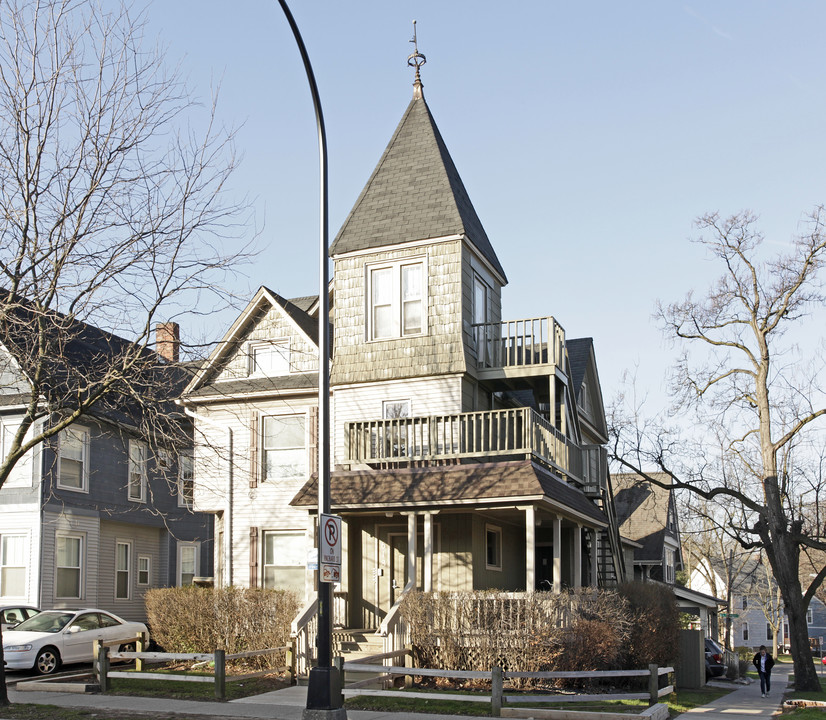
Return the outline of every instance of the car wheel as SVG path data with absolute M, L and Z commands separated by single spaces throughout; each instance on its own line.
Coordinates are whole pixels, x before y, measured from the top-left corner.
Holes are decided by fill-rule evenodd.
M 136 652 L 136 643 L 129 643 L 118 646 L 118 652 Z M 129 663 L 133 661 L 131 660 L 125 659 L 120 661 L 123 663 Z
M 59 667 L 61 662 L 59 652 L 54 648 L 49 646 L 40 650 L 36 657 L 34 665 L 34 670 L 41 675 L 48 675 L 54 673 Z

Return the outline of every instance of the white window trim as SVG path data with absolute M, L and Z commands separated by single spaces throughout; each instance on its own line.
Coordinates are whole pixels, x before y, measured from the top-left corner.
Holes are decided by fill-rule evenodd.
M 288 336 L 269 340 L 260 340 L 250 341 L 247 345 L 248 367 L 248 377 L 269 377 L 270 374 L 258 368 L 255 361 L 255 350 L 269 348 L 279 346 L 286 346 L 286 351 L 284 354 L 286 358 L 286 372 L 280 372 L 273 376 L 283 376 L 292 373 L 292 363 L 291 352 L 292 354 L 291 340 Z
M 304 424 L 304 438 L 303 443 L 304 457 L 301 477 L 306 478 L 309 472 L 310 462 L 308 449 L 309 447 L 310 420 L 308 412 L 298 412 L 296 413 L 281 413 L 261 415 L 258 421 L 259 428 L 257 440 L 260 450 L 258 461 L 258 466 L 260 474 L 260 478 L 262 482 L 272 482 L 275 478 L 268 477 L 267 472 L 267 451 L 271 449 L 266 447 L 265 443 L 266 431 L 265 425 L 268 418 L 277 418 L 302 417 Z M 298 450 L 299 446 L 288 448 L 279 448 L 282 450 Z
M 497 571 L 502 571 L 503 561 L 503 542 L 502 527 L 490 524 L 485 524 L 485 564 L 486 570 Z M 488 554 L 487 550 L 488 546 L 488 533 L 494 533 L 497 537 L 496 543 L 498 551 L 498 565 L 494 564 L 493 565 L 488 562 Z
M 382 401 L 382 419 L 398 419 L 406 417 L 412 417 L 412 401 L 409 399 L 395 399 L 391 400 L 386 400 Z M 389 406 L 403 404 L 407 406 L 407 415 L 391 418 L 387 417 L 387 409 Z
M 385 262 L 369 263 L 365 265 L 365 302 L 365 325 L 367 342 L 382 342 L 411 337 L 420 337 L 428 335 L 428 310 L 429 306 L 428 285 L 428 270 L 427 255 L 421 255 Z M 389 335 L 378 338 L 374 337 L 373 298 L 373 290 L 372 283 L 373 271 L 388 269 L 393 271 L 393 288 L 391 304 L 394 316 L 393 332 Z M 402 268 L 410 265 L 421 265 L 422 272 L 421 313 L 421 331 L 416 333 L 403 333 L 403 307 L 401 282 Z
M 85 538 L 83 534 L 58 532 L 55 536 L 54 559 L 54 597 L 57 599 L 83 599 L 85 590 L 84 584 L 85 574 L 84 570 L 85 548 Z M 79 541 L 79 569 L 78 596 L 64 596 L 58 595 L 58 569 L 61 567 L 76 569 L 71 566 L 59 566 L 57 562 L 57 547 L 59 538 L 75 539 Z
M 14 531 L 0 533 L 0 597 L 5 598 L 25 598 L 28 586 L 29 574 L 29 567 L 25 560 L 25 556 L 30 552 L 30 538 L 28 534 L 24 532 Z M 2 565 L 2 555 L 3 545 L 8 538 L 22 538 L 24 546 L 24 563 L 22 566 L 18 565 Z M 6 592 L 6 589 L 2 582 L 2 570 L 5 568 L 22 568 L 24 572 L 23 581 L 23 594 L 11 595 Z
M 814 621 L 813 612 L 813 610 L 810 606 L 807 610 L 806 618 L 807 620 L 807 625 L 812 625 Z
M 127 498 L 131 502 L 145 503 L 147 494 L 147 444 L 141 440 L 130 439 L 128 443 L 128 456 L 127 463 L 128 467 L 127 480 Z M 142 454 L 140 473 L 141 477 L 140 486 L 140 496 L 136 497 L 132 495 L 133 451 L 133 447 L 140 448 Z
M 260 579 L 261 587 L 266 587 L 265 583 L 267 568 L 288 568 L 292 569 L 305 567 L 303 564 L 286 565 L 284 564 L 266 563 L 267 547 L 267 536 L 285 536 L 293 538 L 304 538 L 306 542 L 306 531 L 301 529 L 278 529 L 276 530 L 263 530 L 261 535 L 260 554 L 261 570 Z
M 115 571 L 114 598 L 116 601 L 125 600 L 130 600 L 132 597 L 132 542 L 125 540 L 116 540 L 115 547 Z M 124 571 L 118 567 L 118 551 L 121 545 L 127 547 L 127 566 Z M 118 595 L 118 576 L 124 572 L 127 574 L 127 592 L 125 597 Z
M 147 555 L 137 555 L 136 585 L 143 587 L 151 585 L 151 571 L 152 565 L 151 556 Z M 141 582 L 140 578 L 141 576 L 141 561 L 146 561 L 146 582 Z
M 88 427 L 79 425 L 71 425 L 58 433 L 57 468 L 57 478 L 56 485 L 59 489 L 74 492 L 84 493 L 88 494 L 89 490 L 89 468 L 90 446 L 90 433 Z M 82 435 L 82 461 L 81 484 L 80 488 L 65 485 L 61 483 L 61 475 L 60 471 L 61 467 L 62 454 L 63 436 L 68 431 Z
M 193 578 L 198 576 L 198 571 L 200 560 L 200 542 L 179 542 L 177 546 L 176 584 L 178 587 L 182 587 L 182 556 L 184 548 L 194 548 L 194 569 Z
M 179 508 L 193 509 L 194 501 L 194 455 L 190 452 L 179 453 L 177 486 L 177 504 Z M 189 480 L 192 484 L 193 494 L 193 498 L 187 501 L 184 490 L 185 484 L 185 478 L 183 477 L 184 465 L 188 459 L 190 476 Z

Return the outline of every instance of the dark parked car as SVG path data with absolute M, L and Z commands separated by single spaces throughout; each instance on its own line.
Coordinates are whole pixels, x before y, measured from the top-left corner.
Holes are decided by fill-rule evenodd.
M 723 676 L 726 671 L 726 667 L 724 663 L 724 652 L 717 642 L 710 638 L 705 638 L 705 654 L 706 680 L 715 677 Z

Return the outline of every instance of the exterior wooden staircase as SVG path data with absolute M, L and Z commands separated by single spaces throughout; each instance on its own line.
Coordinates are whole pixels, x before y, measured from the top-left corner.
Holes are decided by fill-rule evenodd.
M 384 639 L 372 629 L 344 629 L 338 628 L 333 631 L 333 647 L 334 655 L 342 657 L 345 662 L 359 662 L 368 657 L 380 654 L 384 651 Z M 356 684 L 360 687 L 384 688 L 389 681 L 377 677 L 375 673 L 357 672 L 350 671 L 345 673 L 345 682 L 347 687 Z M 377 668 L 381 666 L 378 662 Z

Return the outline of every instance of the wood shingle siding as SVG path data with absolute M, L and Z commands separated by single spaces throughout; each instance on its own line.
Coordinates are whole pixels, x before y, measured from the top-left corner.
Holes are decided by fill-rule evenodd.
M 427 297 L 426 330 L 424 334 L 374 341 L 369 340 L 368 327 L 369 299 L 366 294 L 368 267 L 373 264 L 423 257 L 423 247 L 400 249 L 338 259 L 335 264 L 334 284 L 336 300 L 334 314 L 336 328 L 330 384 L 338 385 L 460 373 L 465 371 L 465 363 L 462 330 L 462 303 L 461 276 L 456 270 L 460 267 L 462 249 L 461 240 L 426 245 Z

